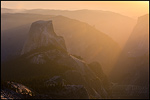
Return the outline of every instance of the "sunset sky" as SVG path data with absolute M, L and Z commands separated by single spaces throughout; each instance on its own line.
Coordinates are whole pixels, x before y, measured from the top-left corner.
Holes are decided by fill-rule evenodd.
M 1 7 L 3 8 L 20 9 L 51 9 L 68 10 L 76 10 L 83 9 L 98 10 L 102 10 L 111 11 L 123 14 L 124 15 L 134 18 L 136 18 L 142 15 L 149 13 L 149 1 L 1 1 Z

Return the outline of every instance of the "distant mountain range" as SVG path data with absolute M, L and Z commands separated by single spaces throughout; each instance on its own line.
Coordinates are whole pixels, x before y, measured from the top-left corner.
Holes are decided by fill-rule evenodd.
M 99 31 L 93 27 L 83 22 L 82 22 L 62 16 L 51 16 L 47 15 L 29 14 L 24 14 L 19 13 L 15 14 L 2 14 L 2 27 L 6 27 L 6 25 L 10 25 L 14 26 L 10 29 L 8 29 L 2 30 L 2 59 L 3 61 L 7 59 L 8 57 L 18 55 L 18 53 L 20 53 L 26 38 L 27 38 L 27 33 L 32 22 L 39 19 L 47 20 L 49 19 L 53 20 L 54 28 L 56 32 L 59 36 L 63 36 L 65 40 L 67 49 L 70 54 L 74 54 L 80 56 L 86 61 L 89 63 L 95 61 L 99 62 L 103 66 L 104 72 L 109 72 L 113 66 L 113 64 L 115 61 L 118 53 L 120 49 L 119 45 L 111 38 L 105 34 Z M 15 25 L 11 24 L 15 22 Z
M 69 18 L 75 19 L 80 21 L 85 22 L 89 24 L 94 27 L 100 31 L 101 31 L 108 35 L 116 41 L 117 41 L 122 48 L 124 44 L 125 44 L 132 30 L 136 23 L 136 20 L 126 16 L 122 15 L 121 14 L 109 11 L 95 10 L 76 10 L 72 11 L 66 10 L 57 10 L 41 9 L 23 10 L 8 9 L 3 8 L 1 9 L 2 13 L 27 13 L 34 14 L 51 15 L 60 15 L 65 16 Z

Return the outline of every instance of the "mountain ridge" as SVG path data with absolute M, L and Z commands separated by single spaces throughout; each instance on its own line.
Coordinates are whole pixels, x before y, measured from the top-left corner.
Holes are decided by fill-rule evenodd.
M 96 98 L 109 98 L 110 94 L 108 90 L 110 89 L 109 86 L 110 85 L 109 81 L 106 81 L 107 85 L 108 86 L 104 86 L 103 81 L 90 69 L 86 62 L 75 57 L 76 56 L 71 56 L 67 51 L 67 50 L 61 47 L 62 42 L 56 43 L 55 42 L 61 37 L 59 37 L 55 34 L 54 34 L 52 25 L 51 21 L 35 21 L 31 27 L 29 33 L 29 35 L 31 39 L 27 39 L 27 44 L 25 43 L 23 50 L 24 52 L 22 55 L 12 61 L 6 63 L 2 65 L 2 78 L 5 80 L 14 80 L 18 81 L 23 80 L 23 83 L 25 83 L 36 90 L 36 91 L 41 92 L 37 89 L 40 87 L 45 88 L 45 82 L 53 77 L 58 76 L 60 76 L 69 83 L 67 86 L 64 86 L 61 82 L 61 87 L 59 86 L 60 82 L 57 86 L 61 89 L 59 94 L 55 94 L 55 91 L 54 94 L 62 97 L 63 87 L 67 88 L 68 85 L 75 85 L 75 86 L 68 88 L 71 89 L 75 89 L 76 85 L 83 85 L 82 86 L 82 88 L 79 88 L 79 92 L 85 91 L 84 92 L 84 97 L 88 98 L 88 96 Z M 50 31 L 47 31 L 46 36 L 53 35 L 55 39 L 54 39 L 50 37 L 46 37 L 50 40 L 54 40 L 49 42 L 47 43 L 50 45 L 41 45 L 41 44 L 46 42 L 41 41 L 43 37 L 42 35 L 45 35 L 45 29 L 46 28 L 50 29 Z M 75 79 L 69 79 L 72 77 L 78 77 L 76 76 L 76 72 L 80 74 L 81 75 L 80 80 L 82 81 L 79 81 Z M 31 46 L 35 44 L 36 44 L 36 49 Z M 36 80 L 35 82 L 33 77 L 36 77 L 37 82 Z M 49 92 L 43 92 L 48 95 L 49 95 Z M 26 80 L 30 77 L 30 82 Z M 46 75 L 46 78 L 42 78 L 42 79 L 39 77 L 45 77 Z M 25 47 L 28 51 L 24 50 Z M 71 74 L 68 72 L 72 72 Z M 41 33 L 41 34 L 40 36 L 39 33 Z M 67 98 L 69 97 L 65 95 L 68 97 L 64 97 Z M 29 45 L 28 43 L 29 40 Z M 38 82 L 40 83 L 35 83 Z

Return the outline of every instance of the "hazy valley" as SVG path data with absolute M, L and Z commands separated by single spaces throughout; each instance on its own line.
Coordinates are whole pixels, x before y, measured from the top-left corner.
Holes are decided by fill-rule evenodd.
M 42 9 L 22 10 L 1 8 L 1 71 L 1 88 L 1 99 L 7 98 L 8 99 L 40 99 L 111 99 L 127 99 L 131 98 L 135 99 L 140 98 L 145 99 L 149 98 L 149 51 L 149 14 L 141 16 L 136 20 L 132 18 L 116 13 L 110 11 L 92 10 L 77 10 L 73 11 L 65 10 L 46 10 Z

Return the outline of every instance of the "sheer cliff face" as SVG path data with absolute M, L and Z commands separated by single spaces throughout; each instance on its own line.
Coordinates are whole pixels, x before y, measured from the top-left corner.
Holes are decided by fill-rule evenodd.
M 129 39 L 125 48 L 127 50 L 128 56 L 133 57 L 141 56 L 145 54 L 146 53 L 148 53 L 149 43 L 148 41 L 149 37 L 149 15 L 147 14 L 148 15 L 144 15 L 140 17 L 139 17 L 136 25 L 135 28 L 134 28 L 132 33 Z
M 109 83 L 107 88 L 104 84 L 101 78 L 96 75 L 89 67 L 85 61 L 79 59 L 72 55 L 71 55 L 67 52 L 64 40 L 62 37 L 56 35 L 54 31 L 53 26 L 51 21 L 37 21 L 33 23 L 32 24 L 28 36 L 27 40 L 22 50 L 22 52 L 20 58 L 19 58 L 13 62 L 14 66 L 10 67 L 11 63 L 7 63 L 6 65 L 3 65 L 2 72 L 2 76 L 10 79 L 11 75 L 13 75 L 18 78 L 22 77 L 26 78 L 30 77 L 47 76 L 51 77 L 54 76 L 58 75 L 63 76 L 64 79 L 68 82 L 73 85 L 83 85 L 87 91 L 88 95 L 95 98 L 108 98 L 109 96 L 108 91 L 109 87 Z M 9 75 L 5 74 L 9 72 Z M 8 71 L 11 70 L 11 72 Z M 17 73 L 14 72 L 18 71 L 17 72 Z M 81 75 L 80 76 L 80 77 L 77 76 Z M 23 72 L 21 71 L 24 70 Z
M 125 47 L 120 56 L 120 60 L 119 58 L 115 68 L 112 71 L 110 76 L 112 80 L 116 82 L 120 82 L 123 84 L 130 84 L 137 85 L 148 86 L 148 82 L 149 76 L 148 77 L 149 69 L 149 59 L 148 55 L 149 45 L 148 41 L 149 41 L 149 16 L 148 14 L 140 17 L 139 18 L 135 27 Z
M 32 23 L 31 27 L 29 31 L 29 35 L 28 39 L 25 44 L 21 53 L 22 54 L 24 54 L 32 50 L 37 49 L 43 46 L 46 46 L 53 45 L 57 46 L 66 50 L 65 42 L 63 38 L 59 36 L 56 35 L 53 28 L 52 21 L 38 21 L 33 23 Z

